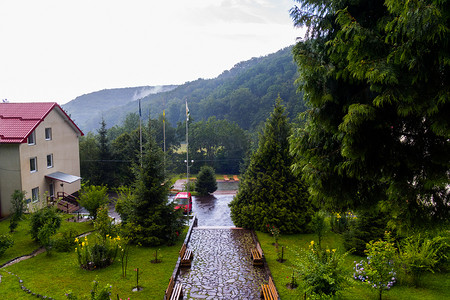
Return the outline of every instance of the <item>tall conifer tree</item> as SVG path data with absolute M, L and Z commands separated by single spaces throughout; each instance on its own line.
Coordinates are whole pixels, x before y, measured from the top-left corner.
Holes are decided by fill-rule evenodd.
M 260 137 L 258 150 L 252 155 L 249 166 L 245 172 L 237 194 L 234 200 L 230 203 L 232 220 L 236 226 L 263 231 L 267 230 L 267 225 L 275 226 L 285 233 L 298 232 L 304 231 L 305 227 L 309 221 L 309 217 L 311 213 L 308 198 L 307 189 L 301 180 L 293 174 L 291 170 L 292 158 L 289 152 L 289 143 L 288 139 L 291 133 L 291 127 L 285 114 L 285 109 L 281 103 L 281 98 L 278 96 L 274 110 L 266 122 L 264 130 Z
M 299 66 L 300 77 L 298 81 L 310 108 L 305 115 L 306 125 L 296 131 L 292 151 L 297 156 L 295 166 L 308 182 L 313 199 L 318 203 L 332 209 L 371 209 L 380 208 L 391 214 L 391 225 L 398 228 L 421 224 L 426 220 L 448 220 L 450 203 L 449 199 L 450 135 L 450 2 L 437 0 L 417 1 L 389 0 L 382 1 L 364 0 L 351 1 L 297 0 L 300 5 L 290 11 L 296 25 L 308 28 L 306 39 L 298 43 L 294 49 L 294 56 Z
M 174 241 L 182 226 L 182 221 L 178 218 L 178 214 L 168 202 L 168 191 L 167 187 L 164 183 L 165 179 L 164 174 L 163 157 L 163 153 L 161 149 L 157 144 L 153 133 L 150 127 L 143 149 L 142 166 L 135 164 L 134 171 L 136 178 L 134 185 L 134 192 L 131 207 L 128 218 L 128 227 L 131 231 L 134 242 L 146 245 L 159 245 L 165 243 L 170 243 Z

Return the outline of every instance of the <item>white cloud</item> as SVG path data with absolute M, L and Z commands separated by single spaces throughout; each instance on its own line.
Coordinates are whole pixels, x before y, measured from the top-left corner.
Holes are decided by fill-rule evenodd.
M 178 84 L 199 78 L 211 78 L 232 67 L 235 63 L 255 56 L 266 55 L 294 43 L 297 34 L 287 13 L 294 1 L 286 0 L 190 0 L 157 1 L 135 0 L 126 1 L 110 0 L 82 0 L 72 1 L 50 0 L 0 1 L 0 39 L 2 43 L 0 59 L 0 99 L 7 98 L 11 101 L 56 101 L 62 104 L 82 94 L 106 88 L 145 85 Z

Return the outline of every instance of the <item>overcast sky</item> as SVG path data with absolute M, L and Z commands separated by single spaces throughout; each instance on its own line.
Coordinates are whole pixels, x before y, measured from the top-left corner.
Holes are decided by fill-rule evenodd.
M 269 54 L 295 43 L 297 37 L 301 36 L 300 30 L 294 28 L 288 12 L 294 4 L 293 0 L 126 0 L 0 0 L 0 101 L 6 99 L 10 102 L 54 101 L 63 104 L 81 95 L 107 88 L 129 87 L 149 85 L 180 84 L 200 78 L 214 78 L 240 61 Z

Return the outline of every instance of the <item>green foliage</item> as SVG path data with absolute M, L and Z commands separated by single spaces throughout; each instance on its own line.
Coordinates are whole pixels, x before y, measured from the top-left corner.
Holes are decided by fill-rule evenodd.
M 10 235 L 6 234 L 2 234 L 1 236 L 0 234 L 0 257 L 4 254 L 6 250 L 14 245 L 14 241 Z
M 447 242 L 445 238 L 438 236 L 432 239 L 423 237 L 419 234 L 418 235 L 409 237 L 404 240 L 399 248 L 399 258 L 407 274 L 412 276 L 413 283 L 416 287 L 420 284 L 422 276 L 426 271 L 434 272 L 436 266 L 440 259 L 440 254 L 447 255 L 449 254 L 442 251 L 442 250 Z M 447 245 L 447 251 L 448 249 L 448 243 Z
M 364 256 L 366 244 L 373 240 L 377 240 L 383 237 L 386 229 L 387 218 L 386 218 L 385 214 L 374 211 L 363 211 L 356 213 L 357 217 L 353 216 L 352 221 L 349 225 L 349 230 L 344 233 L 344 246 L 347 251 L 351 251 L 355 254 L 362 256 Z
M 25 191 L 23 191 L 15 190 L 11 196 L 11 213 L 10 222 L 9 229 L 10 227 L 10 232 L 12 232 L 17 228 L 19 220 L 20 221 L 21 220 L 26 208 L 25 199 Z
M 357 216 L 352 213 L 351 211 L 348 211 L 344 213 L 340 212 L 336 212 L 331 214 L 330 219 L 331 230 L 337 233 L 341 233 L 345 232 L 349 230 L 351 225 L 357 220 Z
M 119 250 L 121 246 L 121 240 L 120 236 L 113 238 L 109 235 L 104 238 L 102 237 L 98 239 L 94 238 L 90 240 L 86 237 L 78 239 L 77 237 L 75 240 L 76 246 L 75 250 L 77 254 L 77 258 L 81 268 L 88 270 L 93 270 L 106 267 L 110 265 L 114 262 Z
M 181 232 L 182 222 L 178 217 L 179 215 L 168 202 L 168 187 L 164 185 L 165 179 L 164 172 L 163 155 L 162 151 L 156 144 L 154 137 L 151 132 L 146 132 L 147 141 L 144 146 L 142 162 L 142 167 L 138 165 L 134 166 L 134 171 L 136 178 L 133 188 L 133 197 L 129 198 L 129 203 L 125 205 L 125 210 L 128 215 L 127 222 L 124 227 L 128 237 L 135 243 L 145 245 L 158 245 L 176 239 L 176 232 Z
M 270 224 L 279 228 L 281 232 L 288 233 L 305 231 L 311 215 L 311 207 L 309 203 L 307 189 L 302 180 L 293 174 L 290 167 L 292 163 L 292 157 L 289 153 L 289 145 L 288 138 L 290 134 L 290 125 L 284 111 L 280 98 L 278 98 L 273 112 L 267 121 L 256 152 L 252 155 L 250 163 L 241 180 L 237 195 L 230 204 L 232 220 L 236 226 L 265 231 L 265 225 Z
M 214 169 L 219 173 L 237 174 L 239 171 L 239 167 L 242 162 L 245 155 L 249 148 L 248 134 L 234 122 L 227 120 L 219 120 L 215 117 L 211 117 L 206 121 L 200 121 L 189 125 L 189 151 L 190 157 L 195 161 L 205 161 Z M 200 164 L 194 164 L 192 168 L 192 172 L 198 172 Z
M 47 248 L 50 246 L 50 237 L 58 230 L 61 225 L 62 219 L 54 207 L 46 207 L 36 211 L 31 215 L 30 222 L 30 232 L 32 239 L 39 242 L 39 243 Z
M 99 158 L 99 147 L 96 140 L 96 136 L 91 131 L 84 136 L 80 137 L 79 149 L 80 157 L 80 170 L 81 176 L 85 182 L 97 182 L 96 176 L 97 166 L 96 162 Z
M 291 15 L 296 26 L 307 26 L 307 38 L 298 43 L 293 50 L 300 74 L 298 82 L 308 101 L 310 108 L 303 116 L 304 124 L 296 130 L 292 142 L 292 151 L 296 157 L 295 168 L 309 184 L 313 200 L 331 211 L 359 210 L 380 207 L 391 215 L 389 226 L 404 231 L 411 227 L 425 226 L 437 222 L 447 222 L 449 218 L 447 185 L 450 180 L 448 170 L 448 154 L 450 150 L 450 130 L 449 117 L 450 102 L 449 9 L 448 1 L 372 1 L 368 0 L 348 1 L 296 0 L 301 6 L 292 8 Z
M 17 219 L 20 220 L 22 219 L 22 216 L 26 210 L 25 197 L 26 192 L 25 191 L 15 190 L 12 195 L 11 198 L 11 213 L 16 216 Z
M 302 254 L 295 264 L 298 269 L 297 271 L 302 275 L 301 285 L 304 292 L 313 298 L 320 297 L 334 296 L 341 291 L 347 282 L 344 265 L 346 257 L 349 253 L 340 254 L 334 249 L 322 248 L 315 245 L 314 241 L 312 240 L 308 250 Z
M 106 236 L 115 236 L 116 234 L 116 229 L 114 223 L 113 218 L 109 217 L 108 212 L 108 206 L 104 206 L 97 209 L 97 217 L 95 221 L 94 222 L 94 227 L 98 234 L 104 239 L 106 239 Z
M 367 244 L 365 253 L 367 254 L 367 261 L 362 261 L 356 264 L 354 268 L 355 272 L 353 276 L 355 280 L 360 280 L 373 288 L 378 290 L 379 298 L 380 300 L 382 297 L 382 292 L 391 288 L 396 281 L 396 270 L 397 268 L 395 259 L 397 255 L 395 246 L 389 232 L 385 232 L 385 240 L 372 241 Z
M 195 186 L 196 191 L 201 195 L 207 195 L 216 191 L 217 189 L 217 184 L 214 170 L 212 167 L 208 166 L 202 166 L 199 173 L 197 177 L 197 180 Z
M 133 199 L 133 191 L 130 187 L 122 186 L 120 187 L 116 189 L 117 195 L 117 199 L 115 207 L 115 211 L 120 215 L 122 224 L 123 223 L 127 223 L 129 219 L 130 214 L 132 213 L 134 197 Z
M 97 216 L 97 210 L 101 207 L 109 203 L 109 200 L 107 192 L 107 186 L 83 185 L 80 191 L 78 199 L 79 204 L 83 207 L 87 209 L 91 217 L 95 220 Z
M 325 217 L 324 212 L 320 211 L 316 211 L 318 212 L 315 212 L 311 219 L 310 226 L 313 232 L 317 234 L 318 240 L 317 246 L 318 246 L 320 250 L 321 246 L 321 243 L 322 239 L 327 227 L 325 221 Z
M 67 299 L 72 300 L 80 300 L 84 299 L 89 300 L 110 300 L 112 285 L 108 284 L 107 284 L 102 288 L 99 291 L 99 283 L 96 278 L 92 283 L 92 288 L 89 296 L 80 297 L 80 298 L 73 294 L 73 292 L 69 290 L 65 295 L 66 295 Z
M 66 230 L 60 232 L 60 233 L 56 234 L 53 240 L 53 245 L 52 245 L 55 250 L 59 252 L 72 252 L 76 244 L 74 240 L 78 233 L 76 230 L 72 229 L 68 229 Z

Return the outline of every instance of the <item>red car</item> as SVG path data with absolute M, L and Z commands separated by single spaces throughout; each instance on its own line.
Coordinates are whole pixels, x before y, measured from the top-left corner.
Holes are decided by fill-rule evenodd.
M 185 214 L 190 214 L 192 210 L 192 200 L 191 193 L 185 192 L 179 192 L 175 197 L 173 201 L 173 202 L 175 205 L 175 209 L 181 209 L 185 210 L 182 212 Z

